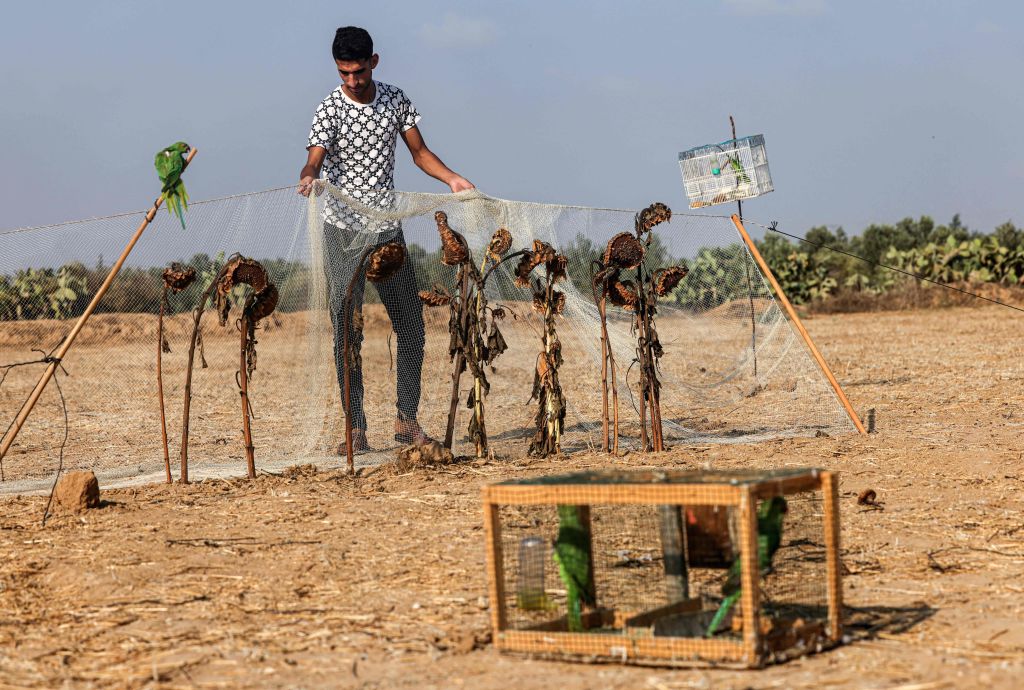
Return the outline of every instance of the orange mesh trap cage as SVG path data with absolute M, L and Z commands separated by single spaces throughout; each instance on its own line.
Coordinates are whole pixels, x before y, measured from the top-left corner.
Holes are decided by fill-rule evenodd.
M 755 667 L 813 653 L 836 644 L 841 638 L 841 589 L 839 557 L 838 475 L 812 468 L 770 471 L 603 471 L 509 481 L 484 487 L 483 496 L 492 623 L 496 647 L 505 651 L 589 661 L 617 661 L 673 666 L 712 665 Z

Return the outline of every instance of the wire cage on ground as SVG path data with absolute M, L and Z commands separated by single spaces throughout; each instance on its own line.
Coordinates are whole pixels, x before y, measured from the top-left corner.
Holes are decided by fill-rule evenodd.
M 764 471 L 601 471 L 508 481 L 483 488 L 488 573 L 495 644 L 500 650 L 549 657 L 673 666 L 713 665 L 754 667 L 814 653 L 839 643 L 842 635 L 839 560 L 838 474 L 814 469 Z
M 700 208 L 760 196 L 774 190 L 767 159 L 763 134 L 759 134 L 714 144 L 697 146 L 679 154 L 679 161 L 684 181 L 685 192 L 691 208 Z

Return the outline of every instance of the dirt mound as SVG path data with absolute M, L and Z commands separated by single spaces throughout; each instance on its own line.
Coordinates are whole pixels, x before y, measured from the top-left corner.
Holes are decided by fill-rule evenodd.
M 53 498 L 53 512 L 67 512 L 76 513 L 100 506 L 100 493 L 98 481 L 93 471 L 77 471 L 68 473 L 60 478 L 55 488 Z

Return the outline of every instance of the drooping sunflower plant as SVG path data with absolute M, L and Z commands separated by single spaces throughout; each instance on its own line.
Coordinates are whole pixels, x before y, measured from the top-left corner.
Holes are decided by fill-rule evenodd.
M 605 373 L 610 362 L 613 379 L 612 391 L 615 395 L 614 366 L 605 317 L 606 302 L 633 313 L 631 331 L 637 338 L 634 362 L 640 370 L 640 401 L 641 443 L 644 450 L 665 450 L 660 403 L 659 359 L 664 355 L 664 349 L 658 337 L 655 320 L 658 298 L 669 295 L 689 271 L 684 264 L 654 269 L 647 267 L 644 260 L 651 245 L 653 227 L 671 220 L 671 210 L 665 205 L 656 201 L 635 216 L 634 231 L 620 233 L 611 238 L 593 276 L 593 286 L 602 322 L 602 350 L 606 357 L 602 372 L 602 382 L 605 438 L 604 447 L 608 448 L 607 378 Z M 618 411 L 616 398 L 614 414 L 616 421 L 614 435 L 617 448 L 618 431 L 617 427 Z M 627 271 L 634 271 L 632 280 L 624 277 Z M 646 421 L 650 416 L 650 434 Z
M 564 426 L 565 412 L 565 401 L 558 377 L 558 370 L 563 360 L 560 340 L 557 334 L 555 317 L 563 313 L 566 302 L 566 293 L 555 289 L 555 285 L 566 278 L 568 261 L 565 255 L 557 253 L 553 246 L 536 239 L 531 249 L 522 251 L 522 257 L 516 269 L 515 283 L 518 287 L 532 289 L 532 309 L 539 314 L 543 320 L 542 349 L 537 358 L 533 387 L 530 400 L 536 399 L 538 407 L 534 420 L 536 431 L 531 442 L 529 452 L 531 456 L 544 457 L 560 452 L 560 441 Z M 540 275 L 532 278 L 533 272 L 541 266 Z
M 475 265 L 468 244 L 462 235 L 450 227 L 447 216 L 443 211 L 437 211 L 435 218 L 442 245 L 441 263 L 456 269 L 454 293 L 439 284 L 418 294 L 421 300 L 427 306 L 449 306 L 449 358 L 453 362 L 452 389 L 444 446 L 450 450 L 453 442 L 455 418 L 459 400 L 459 385 L 462 373 L 468 369 L 473 377 L 473 385 L 465 403 L 472 411 L 467 432 L 474 444 L 477 457 L 486 457 L 488 448 L 484 402 L 490 388 L 485 369 L 508 348 L 497 324 L 504 316 L 504 309 L 489 307 L 485 292 L 485 283 L 489 270 L 498 264 L 511 245 L 511 236 L 507 229 L 499 228 L 492 237 L 479 268 Z

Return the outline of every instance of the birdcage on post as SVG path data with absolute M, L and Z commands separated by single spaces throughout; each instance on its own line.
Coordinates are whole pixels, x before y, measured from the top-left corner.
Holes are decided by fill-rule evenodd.
M 774 190 L 767 159 L 763 134 L 724 141 L 718 144 L 703 145 L 690 149 L 679 154 L 679 161 L 683 177 L 685 190 L 691 208 L 699 208 L 756 197 Z
M 841 595 L 837 474 L 814 469 L 770 471 L 602 471 L 508 481 L 483 488 L 488 573 L 495 644 L 499 650 L 548 657 L 675 666 L 713 665 L 755 667 L 823 650 L 841 640 Z

